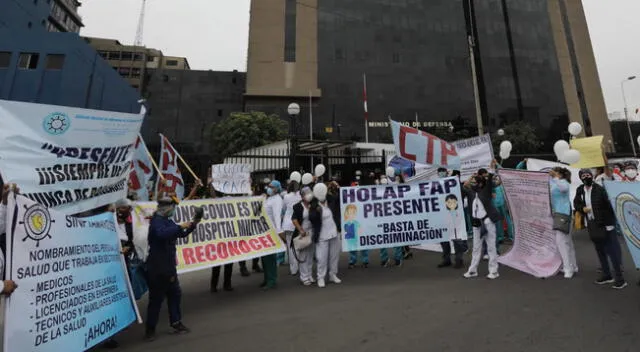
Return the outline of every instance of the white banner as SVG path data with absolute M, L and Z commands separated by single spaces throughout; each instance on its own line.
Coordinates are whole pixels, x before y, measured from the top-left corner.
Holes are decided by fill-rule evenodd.
M 248 195 L 252 194 L 251 185 L 251 180 L 252 164 L 216 164 L 212 166 L 212 184 L 215 190 L 224 194 L 237 194 Z
M 49 209 L 24 197 L 11 195 L 8 208 L 7 259 L 6 277 L 16 282 L 19 288 L 5 302 L 4 351 L 27 351 L 44 352 L 85 351 L 114 335 L 136 320 L 136 309 L 130 288 L 116 228 L 114 213 L 106 213 L 86 218 L 77 218 Z
M 0 172 L 4 181 L 18 184 L 23 194 L 31 199 L 51 208 L 55 208 L 70 214 L 82 212 L 114 202 L 126 196 L 127 183 L 133 152 L 133 147 L 145 114 L 131 114 L 0 100 Z
M 582 183 L 579 177 L 579 169 L 573 168 L 565 164 L 543 160 L 528 158 L 526 164 L 527 170 L 532 171 L 540 171 L 547 172 L 551 171 L 555 167 L 560 167 L 568 169 L 571 173 L 570 198 L 572 207 L 573 209 L 573 202 L 577 189 Z
M 462 162 L 461 169 L 461 179 L 465 180 L 481 168 L 490 169 L 494 157 L 490 134 L 484 134 L 484 135 L 456 141 L 454 144 Z

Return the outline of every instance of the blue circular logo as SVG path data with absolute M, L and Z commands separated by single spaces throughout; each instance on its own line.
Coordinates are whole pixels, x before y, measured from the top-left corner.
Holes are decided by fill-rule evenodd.
M 65 113 L 58 112 L 54 112 L 45 117 L 43 121 L 43 127 L 46 132 L 52 135 L 61 135 L 65 133 L 70 127 L 71 121 Z

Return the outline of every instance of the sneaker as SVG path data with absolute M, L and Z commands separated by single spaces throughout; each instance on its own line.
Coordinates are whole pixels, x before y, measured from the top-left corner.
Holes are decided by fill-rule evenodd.
M 174 333 L 179 334 L 185 334 L 190 332 L 190 329 L 189 329 L 181 323 L 183 322 L 179 322 L 171 325 L 171 326 L 174 330 Z
M 499 278 L 499 273 L 495 272 L 497 273 L 489 273 L 487 276 L 488 279 L 493 280 Z
M 437 268 L 441 268 L 448 267 L 452 266 L 452 263 L 450 261 L 446 261 L 441 263 L 437 266 Z
M 489 256 L 490 255 L 486 254 L 483 256 L 483 260 L 489 260 Z
M 305 280 L 304 282 L 303 280 L 303 284 L 304 286 L 308 286 L 312 285 L 312 282 L 310 280 Z
M 155 340 L 156 334 L 154 329 L 147 329 L 145 333 L 144 340 L 148 342 L 151 342 Z
M 319 279 L 317 283 L 317 284 L 319 288 L 323 288 L 325 287 L 325 283 L 324 279 Z
M 329 277 L 329 281 L 336 284 L 340 284 L 342 282 L 336 275 L 332 275 Z
M 473 278 L 478 276 L 477 272 L 466 272 L 463 276 L 466 278 Z
M 566 279 L 570 279 L 573 278 L 574 274 L 573 272 L 565 272 L 564 274 L 564 278 Z
M 624 288 L 628 285 L 626 281 L 622 281 L 620 282 L 616 282 L 612 287 L 612 288 L 617 289 L 622 289 Z
M 293 276 L 297 276 L 298 274 L 298 272 L 291 272 L 290 275 Z
M 315 283 L 317 281 L 313 278 L 312 277 L 309 281 L 312 283 Z
M 614 283 L 616 281 L 611 277 L 602 277 L 595 281 L 595 284 L 602 285 Z

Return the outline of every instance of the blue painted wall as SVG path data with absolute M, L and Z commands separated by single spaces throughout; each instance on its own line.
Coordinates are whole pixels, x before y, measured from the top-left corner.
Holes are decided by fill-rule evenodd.
M 140 106 L 137 102 L 139 98 L 139 92 L 133 88 L 104 60 L 100 57 L 94 49 L 75 33 L 49 33 L 41 23 L 46 20 L 51 5 L 45 0 L 11 0 L 0 0 L 0 53 L 12 53 L 8 67 L 0 67 L 0 99 L 69 106 L 123 112 L 139 112 Z M 33 69 L 18 68 L 20 53 L 35 53 L 39 55 L 37 66 Z M 46 69 L 47 55 L 51 54 L 65 55 L 62 69 Z M 28 29 L 29 21 L 32 25 Z

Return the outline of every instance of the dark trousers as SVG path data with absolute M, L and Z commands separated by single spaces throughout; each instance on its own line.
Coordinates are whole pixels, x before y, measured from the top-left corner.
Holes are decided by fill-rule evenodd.
M 277 254 L 273 254 L 262 257 L 262 264 L 264 272 L 264 284 L 268 287 L 275 287 L 277 282 L 277 269 L 278 271 L 277 262 Z
M 233 270 L 233 263 L 224 265 L 223 287 L 227 288 L 231 287 L 231 278 Z M 212 268 L 211 277 L 211 282 L 210 284 L 212 289 L 217 287 L 219 279 L 221 269 L 220 265 Z
M 149 290 L 149 301 L 148 306 L 146 326 L 148 330 L 154 330 L 158 323 L 159 315 L 163 300 L 166 295 L 168 307 L 170 324 L 172 325 L 181 321 L 181 290 L 177 275 L 172 276 L 164 275 L 156 275 L 150 274 L 148 282 Z
M 614 229 L 614 231 L 606 231 L 606 239 L 595 241 L 593 242 L 605 277 L 612 277 L 611 269 L 609 263 L 610 259 L 615 276 L 614 277 L 617 282 L 625 281 L 622 274 L 622 259 L 621 248 Z
M 254 269 L 257 267 L 260 260 L 260 258 L 254 258 L 252 261 L 252 268 Z M 240 268 L 246 270 L 247 266 L 246 265 L 246 261 L 241 261 L 240 263 L 239 261 Z
M 453 245 L 455 252 L 455 262 L 462 262 L 463 258 L 464 251 L 467 251 L 462 240 L 454 240 Z M 443 251 L 442 258 L 444 263 L 451 263 L 451 243 L 448 241 L 440 243 Z

